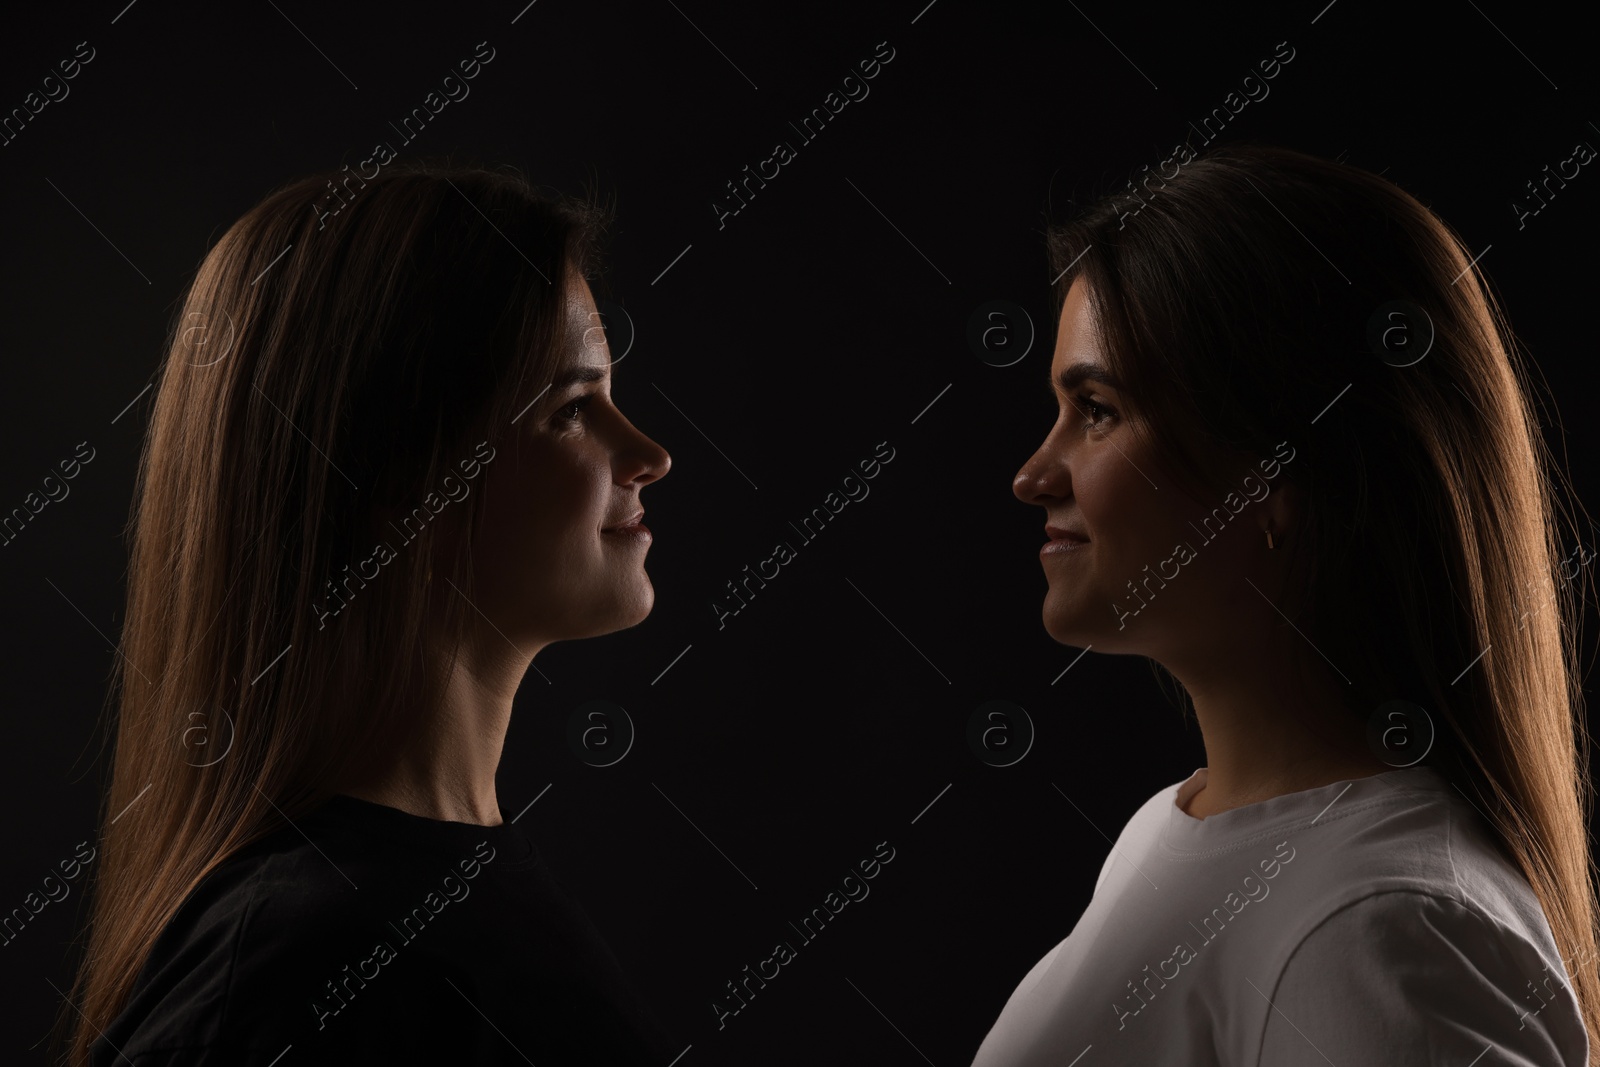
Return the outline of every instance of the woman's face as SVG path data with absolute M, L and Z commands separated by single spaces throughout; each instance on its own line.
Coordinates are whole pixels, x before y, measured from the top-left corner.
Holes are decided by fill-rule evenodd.
M 1262 601 L 1243 578 L 1255 553 L 1266 549 L 1259 505 L 1252 505 L 1208 541 L 1200 534 L 1211 507 L 1183 494 L 1131 432 L 1136 417 L 1128 409 L 1130 399 L 1112 382 L 1100 380 L 1108 373 L 1101 339 L 1092 318 L 1088 290 L 1081 278 L 1072 284 L 1063 308 L 1051 370 L 1052 389 L 1058 401 L 1058 418 L 1041 445 L 1016 474 L 1012 490 L 1021 501 L 1042 506 L 1050 539 L 1065 536 L 1084 540 L 1046 543 L 1039 557 L 1049 585 L 1042 613 L 1047 632 L 1060 643 L 1110 652 L 1145 654 L 1163 661 L 1180 647 L 1190 652 L 1222 631 L 1249 598 L 1256 598 L 1249 614 L 1259 612 Z M 1186 564 L 1173 551 L 1181 542 L 1195 550 Z
M 521 647 L 597 635 L 638 624 L 649 614 L 655 593 L 643 566 L 651 539 L 647 527 L 616 531 L 642 515 L 641 488 L 666 474 L 671 462 L 668 452 L 633 426 L 611 399 L 611 356 L 590 290 L 581 278 L 573 277 L 564 300 L 565 337 L 554 384 L 516 418 L 515 432 L 488 466 L 483 525 L 473 547 L 475 604 L 509 640 Z

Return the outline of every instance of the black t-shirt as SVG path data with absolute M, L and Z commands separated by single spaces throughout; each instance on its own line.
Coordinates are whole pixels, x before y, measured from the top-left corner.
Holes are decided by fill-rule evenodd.
M 283 1067 L 335 1064 L 643 1064 L 659 1067 L 674 1054 L 589 919 L 557 882 L 525 835 L 509 821 L 493 827 L 428 819 L 339 794 L 315 811 L 230 858 L 202 883 L 160 935 L 124 1010 L 91 1048 L 92 1066 L 179 1067 L 226 1064 Z

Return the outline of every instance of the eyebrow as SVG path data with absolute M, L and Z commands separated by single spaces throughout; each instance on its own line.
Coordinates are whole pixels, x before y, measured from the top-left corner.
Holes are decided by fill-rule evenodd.
M 1086 380 L 1095 382 L 1116 390 L 1122 390 L 1121 384 L 1103 368 L 1095 364 L 1081 362 L 1065 367 L 1054 381 L 1062 392 L 1071 392 Z
M 567 370 L 557 375 L 551 385 L 551 391 L 558 391 L 577 383 L 590 383 L 603 380 L 607 375 L 604 369 L 590 366 L 584 366 Z

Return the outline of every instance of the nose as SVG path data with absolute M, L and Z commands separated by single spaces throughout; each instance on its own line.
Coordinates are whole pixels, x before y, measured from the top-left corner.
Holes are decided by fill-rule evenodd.
M 1051 441 L 1048 437 L 1014 476 L 1012 486 L 1014 496 L 1021 502 L 1043 506 L 1070 494 L 1070 479 L 1064 462 L 1051 446 Z
M 671 456 L 665 449 L 638 429 L 623 416 L 625 440 L 614 456 L 617 484 L 648 484 L 664 476 L 671 468 Z

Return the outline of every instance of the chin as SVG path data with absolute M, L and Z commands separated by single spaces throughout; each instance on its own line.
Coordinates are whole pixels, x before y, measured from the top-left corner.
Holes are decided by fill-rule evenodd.
M 1076 630 L 1050 614 L 1046 613 L 1043 618 L 1044 626 L 1048 635 L 1057 643 L 1077 647 L 1082 647 L 1084 643 Z
M 632 626 L 642 623 L 648 616 L 653 608 L 654 598 L 653 589 L 647 585 L 645 594 L 639 598 L 637 605 L 631 613 L 632 616 L 625 625 Z
M 1048 635 L 1058 643 L 1074 647 L 1084 647 L 1096 641 L 1096 635 L 1090 632 L 1092 628 L 1084 622 L 1082 605 L 1075 603 L 1058 603 L 1055 597 L 1047 594 L 1041 612 L 1041 620 Z
M 651 612 L 654 602 L 654 591 L 648 579 L 644 579 L 640 589 L 618 598 L 615 608 L 610 614 L 613 620 L 612 631 L 630 628 L 643 622 Z

